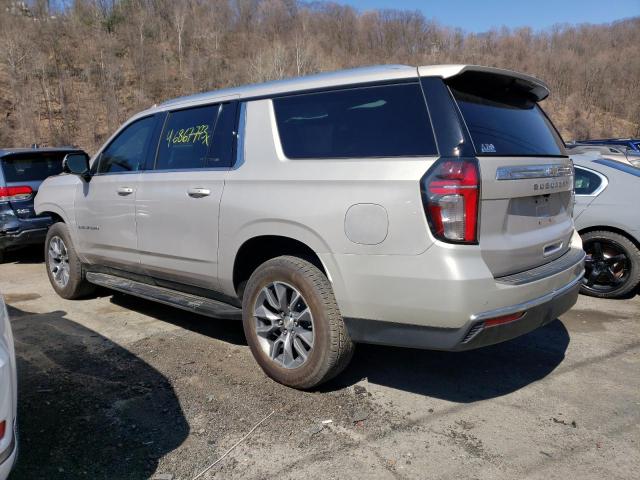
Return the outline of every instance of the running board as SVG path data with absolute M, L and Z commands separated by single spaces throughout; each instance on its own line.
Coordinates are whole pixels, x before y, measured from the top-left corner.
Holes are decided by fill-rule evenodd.
M 185 293 L 108 274 L 95 272 L 86 272 L 86 280 L 94 284 L 121 292 L 168 305 L 199 314 L 220 319 L 233 319 L 237 320 L 242 318 L 242 310 L 234 306 L 208 298 Z

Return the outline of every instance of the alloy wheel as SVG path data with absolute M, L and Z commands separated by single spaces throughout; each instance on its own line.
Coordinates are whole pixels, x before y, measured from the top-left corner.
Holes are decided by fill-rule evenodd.
M 587 255 L 585 261 L 585 275 L 583 279 L 583 288 L 594 293 L 609 293 L 619 289 L 629 278 L 631 263 L 624 248 L 615 242 L 606 239 L 596 238 L 585 242 L 583 247 Z
M 313 316 L 307 303 L 301 293 L 294 287 L 283 282 L 273 282 L 262 288 L 257 297 L 254 308 L 255 327 L 259 343 L 262 349 L 272 361 L 285 368 L 290 369 L 299 367 L 307 361 L 313 349 L 315 337 L 313 323 Z
M 55 236 L 50 239 L 48 250 L 48 266 L 53 278 L 57 285 L 63 288 L 68 284 L 70 273 L 69 261 L 67 248 L 63 240 L 59 236 Z

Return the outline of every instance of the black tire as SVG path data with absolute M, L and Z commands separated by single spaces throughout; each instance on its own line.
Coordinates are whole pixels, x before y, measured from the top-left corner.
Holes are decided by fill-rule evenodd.
M 257 268 L 251 276 L 244 291 L 243 300 L 243 325 L 248 344 L 256 361 L 267 375 L 279 383 L 298 389 L 308 389 L 318 386 L 339 374 L 349 363 L 353 355 L 354 345 L 350 338 L 336 302 L 331 285 L 326 276 L 315 266 L 309 262 L 300 258 L 289 256 L 280 256 L 264 263 Z M 284 282 L 299 291 L 313 316 L 314 344 L 305 362 L 300 366 L 293 368 L 286 368 L 270 358 L 260 345 L 256 328 L 256 318 L 254 314 L 254 307 L 262 289 L 274 282 Z
M 586 271 L 580 293 L 600 298 L 608 298 L 612 299 L 624 297 L 631 293 L 640 284 L 640 250 L 631 240 L 620 234 L 609 231 L 602 230 L 588 232 L 581 235 L 584 248 L 587 253 Z M 612 262 L 614 256 L 624 255 L 625 258 L 618 261 Z M 595 275 L 600 271 L 604 271 L 603 275 Z M 608 271 L 602 269 L 612 267 Z M 600 258 L 604 259 L 599 262 Z
M 82 264 L 75 251 L 67 225 L 61 221 L 51 226 L 48 231 L 45 242 L 45 266 L 51 285 L 58 295 L 66 299 L 77 299 L 85 297 L 94 293 L 96 287 L 85 279 L 85 272 Z M 63 241 L 66 248 L 69 268 L 69 278 L 67 283 L 63 286 L 57 283 L 50 267 L 50 258 L 49 247 L 51 242 L 55 237 L 59 237 Z

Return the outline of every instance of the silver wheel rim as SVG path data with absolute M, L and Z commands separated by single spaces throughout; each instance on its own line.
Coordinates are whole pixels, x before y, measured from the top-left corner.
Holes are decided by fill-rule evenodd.
M 260 347 L 271 360 L 280 366 L 289 369 L 300 367 L 307 361 L 313 349 L 315 336 L 314 331 L 312 314 L 306 301 L 300 292 L 294 287 L 283 282 L 273 282 L 263 288 L 258 294 L 254 308 L 254 323 Z
M 50 239 L 48 249 L 48 266 L 54 280 L 57 285 L 63 288 L 68 284 L 70 271 L 67 248 L 63 240 L 59 236 L 55 236 Z

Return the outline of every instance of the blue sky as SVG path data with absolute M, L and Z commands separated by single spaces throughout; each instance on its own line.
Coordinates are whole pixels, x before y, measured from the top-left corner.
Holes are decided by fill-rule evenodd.
M 514 0 L 343 0 L 333 0 L 337 3 L 352 5 L 360 10 L 392 8 L 399 9 L 420 10 L 427 18 L 436 20 L 443 25 L 458 27 L 470 32 L 481 32 L 504 25 L 511 27 L 529 26 L 535 29 L 543 29 L 557 23 L 603 23 L 640 15 L 640 0 L 538 0 L 525 2 Z

